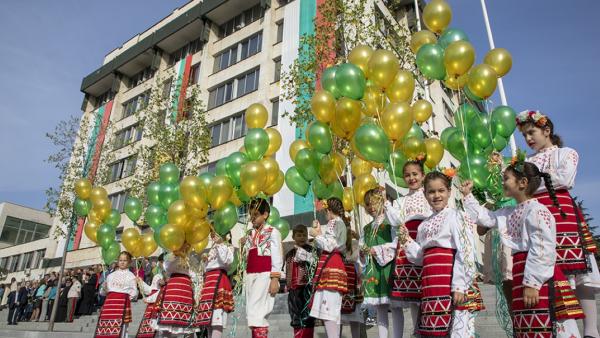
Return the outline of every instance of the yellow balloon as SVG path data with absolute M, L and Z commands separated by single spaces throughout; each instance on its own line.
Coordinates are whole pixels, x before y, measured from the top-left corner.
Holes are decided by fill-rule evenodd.
M 88 213 L 87 217 L 88 221 L 94 221 L 95 223 L 102 224 L 103 220 L 100 216 L 95 209 L 92 208 Z
M 159 247 L 154 239 L 154 236 L 152 231 L 144 233 L 141 237 L 142 249 L 142 256 L 146 257 L 150 257 L 156 250 Z
M 131 227 L 124 230 L 121 239 L 122 243 L 126 250 L 130 252 L 133 256 L 138 257 L 141 250 L 141 246 L 142 246 L 140 234 L 137 228 Z
M 225 176 L 215 176 L 211 181 L 208 191 L 208 200 L 210 205 L 214 210 L 219 209 L 224 206 L 230 197 L 233 192 L 233 188 L 229 179 Z
M 437 38 L 433 32 L 426 30 L 423 30 L 416 32 L 412 35 L 410 43 L 410 47 L 413 53 L 416 54 L 420 48 L 422 46 L 426 44 L 433 44 L 437 43 Z
M 348 56 L 348 61 L 353 64 L 359 67 L 363 71 L 364 75 L 368 78 L 368 64 L 371 57 L 373 53 L 373 49 L 369 46 L 365 45 L 357 45 L 350 53 Z
M 437 166 L 438 163 L 442 160 L 444 153 L 444 148 L 440 141 L 440 140 L 433 138 L 429 138 L 424 141 L 426 149 L 426 157 L 425 164 L 428 168 L 432 169 Z
M 266 181 L 263 187 L 268 186 L 269 186 L 274 183 L 278 175 L 279 171 L 279 165 L 275 159 L 273 158 L 264 158 L 259 161 L 262 164 L 266 171 Z
M 97 236 L 96 232 L 97 230 L 100 226 L 100 222 L 96 222 L 98 221 L 92 219 L 88 219 L 88 220 L 84 227 L 84 231 L 86 235 L 92 242 L 97 243 Z
M 413 115 L 416 122 L 418 123 L 422 123 L 426 121 L 431 117 L 433 110 L 433 108 L 430 102 L 426 100 L 421 99 L 416 101 L 415 101 L 412 106 Z
M 354 157 L 352 161 L 351 162 L 351 170 L 352 174 L 356 177 L 367 174 L 371 174 L 373 168 L 370 162 L 362 159 L 359 157 Z
M 98 200 L 99 201 L 107 198 L 107 191 L 102 187 L 96 186 L 91 189 L 89 198 L 92 202 L 92 204 L 96 204 Z
M 403 102 L 412 100 L 413 95 L 415 87 L 415 81 L 412 73 L 408 71 L 404 70 L 399 70 L 393 80 L 391 84 L 386 88 L 385 93 L 391 102 Z
M 186 203 L 186 209 L 188 216 L 189 214 L 189 219 L 201 218 L 205 217 L 208 213 L 208 206 L 206 203 L 203 207 L 199 208 L 196 208 Z
M 253 197 L 257 195 L 265 187 L 267 178 L 267 172 L 263 164 L 257 161 L 252 161 L 243 165 L 241 171 L 240 177 L 241 183 L 241 188 L 249 197 Z
M 333 160 L 335 172 L 337 176 L 343 175 L 342 174 L 346 165 L 346 161 L 345 157 L 341 154 L 337 152 L 332 152 L 330 155 L 332 160 Z
M 467 83 L 468 79 L 468 73 L 467 73 L 457 77 L 459 78 L 447 76 L 445 80 L 444 81 L 445 86 L 453 90 L 459 90 L 463 88 Z
M 103 221 L 110 213 L 111 211 L 111 203 L 109 199 L 107 198 L 103 198 L 105 199 L 96 200 L 92 207 L 92 210 L 94 210 L 95 217 L 98 217 L 98 219 Z
M 369 61 L 368 66 L 369 79 L 375 83 L 376 85 L 385 89 L 393 80 L 399 69 L 399 63 L 398 59 L 394 53 L 388 50 L 378 49 L 372 55 Z
M 192 221 L 185 233 L 185 238 L 186 242 L 193 245 L 202 241 L 207 238 L 210 232 L 210 225 L 208 221 L 204 218 Z
M 469 89 L 472 93 L 478 97 L 485 99 L 491 96 L 494 92 L 496 88 L 497 84 L 497 80 L 498 76 L 494 69 L 490 66 L 486 64 L 481 64 L 474 67 L 469 73 L 468 83 L 467 84 Z
M 268 117 L 268 113 L 266 108 L 262 104 L 258 103 L 254 103 L 249 106 L 246 110 L 245 115 L 245 120 L 248 128 L 264 128 L 266 125 Z
M 496 48 L 491 50 L 485 55 L 484 59 L 484 63 L 490 65 L 497 73 L 498 77 L 502 77 L 508 73 L 512 67 L 512 57 L 509 51 L 503 48 Z
M 335 112 L 335 98 L 332 94 L 325 90 L 316 90 L 311 100 L 311 109 L 313 114 L 317 120 L 324 123 L 328 123 L 334 118 Z
M 271 156 L 277 152 L 280 148 L 281 147 L 282 139 L 281 134 L 276 129 L 272 128 L 267 128 L 266 131 L 269 138 L 269 145 L 266 152 L 265 152 L 264 156 Z
M 353 192 L 351 187 L 344 187 L 342 201 L 344 209 L 348 212 L 353 210 L 354 204 L 354 199 Z
M 335 119 L 332 123 L 332 131 L 338 136 L 348 140 L 353 134 L 360 124 L 361 120 L 361 109 L 362 107 L 360 101 L 355 100 L 343 97 L 337 101 Z
M 202 241 L 192 245 L 191 248 L 194 251 L 198 253 L 202 253 L 207 246 L 209 241 L 208 237 Z
M 426 149 L 424 141 L 418 138 L 414 137 L 410 137 L 403 141 L 403 151 L 407 158 L 412 160 L 419 159 L 424 159 L 426 154 Z
M 195 208 L 199 209 L 203 209 L 207 208 L 205 199 L 206 193 L 206 187 L 203 185 L 201 180 L 196 176 L 187 176 L 180 182 L 180 193 L 182 197 L 186 204 Z
M 166 249 L 170 251 L 176 251 L 180 249 L 183 245 L 185 241 L 185 232 L 179 227 L 175 225 L 171 224 L 166 224 L 162 226 L 159 232 L 159 236 L 161 245 Z
M 167 213 L 167 217 L 168 223 L 173 224 L 179 226 L 185 227 L 186 223 L 188 222 L 189 218 L 188 210 L 186 208 L 185 202 L 182 200 L 177 200 L 170 205 Z
M 241 206 L 243 203 L 239 198 L 236 192 L 234 191 L 231 196 L 229 201 L 231 202 L 237 207 Z
M 271 196 L 280 191 L 283 186 L 285 177 L 283 172 L 280 170 L 278 173 L 276 180 L 269 186 L 268 186 L 262 190 L 266 195 Z
M 362 100 L 364 104 L 362 112 L 367 116 L 379 116 L 383 112 L 383 108 L 386 103 L 385 95 L 382 90 L 382 89 L 373 84 L 370 83 L 366 86 Z
M 363 205 L 364 203 L 364 196 L 366 192 L 377 187 L 378 185 L 376 179 L 370 174 L 364 174 L 355 178 L 353 184 L 353 188 L 354 198 L 357 203 Z
M 308 143 L 304 140 L 300 139 L 295 139 L 290 146 L 289 151 L 290 158 L 294 163 L 295 157 L 300 150 L 304 149 L 309 147 Z
M 428 29 L 436 33 L 440 33 L 450 24 L 452 17 L 452 12 L 451 8 L 447 2 L 443 0 L 433 0 L 425 6 L 423 13 L 423 20 Z
M 381 124 L 387 136 L 393 141 L 395 141 L 403 138 L 412 126 L 413 120 L 413 114 L 410 105 L 406 102 L 399 102 L 395 103 L 389 103 L 386 107 L 381 118 Z
M 81 199 L 86 199 L 90 198 L 91 190 L 92 190 L 92 186 L 89 180 L 85 178 L 77 179 L 74 183 L 74 187 L 76 195 Z
M 475 51 L 471 43 L 461 40 L 451 43 L 446 49 L 444 53 L 444 63 L 448 77 L 457 77 L 467 73 L 475 61 Z

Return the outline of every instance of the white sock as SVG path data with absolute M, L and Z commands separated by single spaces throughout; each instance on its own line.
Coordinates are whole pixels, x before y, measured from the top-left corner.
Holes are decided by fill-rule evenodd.
M 410 305 L 410 309 L 413 326 L 413 334 L 415 333 L 419 326 L 419 318 L 420 304 L 416 303 Z
M 393 328 L 393 332 L 394 338 L 401 338 L 403 337 L 404 325 L 404 313 L 403 308 L 392 308 Z
M 221 338 L 223 330 L 223 327 L 221 326 L 211 326 L 209 329 L 209 337 L 212 338 Z
M 338 324 L 334 321 L 328 320 L 323 320 L 324 324 L 327 334 L 328 338 L 339 338 L 340 334 L 340 325 Z
M 379 338 L 388 338 L 388 332 L 389 322 L 388 315 L 389 305 L 385 304 L 386 305 L 380 305 L 376 306 L 377 314 L 377 325 L 379 333 Z
M 579 300 L 585 316 L 583 320 L 584 332 L 584 336 L 589 336 L 597 338 L 600 338 L 600 335 L 597 326 L 597 307 L 594 293 L 591 287 L 582 285 L 578 285 L 576 289 L 576 295 Z

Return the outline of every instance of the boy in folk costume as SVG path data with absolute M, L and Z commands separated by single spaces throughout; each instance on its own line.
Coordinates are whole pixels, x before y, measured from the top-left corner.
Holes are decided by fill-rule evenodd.
M 157 310 L 157 301 L 159 297 L 160 291 L 165 284 L 165 281 L 162 270 L 163 270 L 164 253 L 158 257 L 158 271 L 153 277 L 150 285 L 148 285 L 139 277 L 137 277 L 137 282 L 140 290 L 145 297 L 143 300 L 147 305 L 141 322 L 136 335 L 136 338 L 153 338 L 155 335 L 155 331 L 152 326 L 152 320 L 156 318 Z
M 309 304 L 312 293 L 312 289 L 309 283 L 310 275 L 310 266 L 314 263 L 315 259 L 313 256 L 313 247 L 308 244 L 308 231 L 306 226 L 302 224 L 297 224 L 292 230 L 292 238 L 296 245 L 285 256 L 284 264 L 286 273 L 288 292 L 288 308 L 291 319 L 291 325 L 294 329 L 294 338 L 313 338 L 315 319 L 309 316 L 310 309 Z
M 274 298 L 278 291 L 283 262 L 281 247 L 281 236 L 279 231 L 265 223 L 270 213 L 269 203 L 263 199 L 256 199 L 249 203 L 249 210 L 252 228 L 245 237 L 241 239 L 247 259 L 246 272 L 244 279 L 247 321 L 252 333 L 252 338 L 267 337 L 269 324 L 267 320 L 274 307 Z
M 107 297 L 101 309 L 94 337 L 99 338 L 122 338 L 127 337 L 127 332 L 128 326 L 132 319 L 131 314 L 131 301 L 137 297 L 138 293 L 135 276 L 129 269 L 132 257 L 127 251 L 122 251 L 119 256 L 117 269 L 108 275 L 100 290 L 100 294 Z
M 500 230 L 502 243 L 513 250 L 512 316 L 514 333 L 516 338 L 551 337 L 570 337 L 575 338 L 580 336 L 575 320 L 583 317 L 582 311 L 563 273 L 556 265 L 556 229 L 554 219 L 549 210 L 532 197 L 543 178 L 546 185 L 552 185 L 548 177 L 541 173 L 535 165 L 519 161 L 507 168 L 504 174 L 504 190 L 507 196 L 515 199 L 519 204 L 515 207 L 508 207 L 493 211 L 483 208 L 471 193 L 473 184 L 469 181 L 464 182 L 461 188 L 464 198 L 465 209 L 480 225 L 488 228 L 496 227 Z

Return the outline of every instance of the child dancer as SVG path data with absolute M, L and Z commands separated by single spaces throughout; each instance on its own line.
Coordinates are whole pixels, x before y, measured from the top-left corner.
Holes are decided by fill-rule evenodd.
M 279 281 L 283 264 L 280 231 L 265 223 L 270 213 L 270 207 L 265 199 L 256 199 L 251 202 L 249 206 L 252 228 L 242 240 L 247 260 L 246 273 L 244 279 L 247 321 L 252 333 L 252 338 L 264 338 L 268 336 L 268 323 L 267 319 L 273 309 L 275 296 L 279 289 Z
M 234 302 L 231 284 L 227 274 L 227 270 L 234 260 L 234 250 L 232 246 L 221 238 L 216 232 L 211 231 L 211 238 L 213 245 L 207 255 L 202 289 L 199 302 L 195 326 L 200 326 L 209 327 L 209 337 L 214 338 L 220 338 L 227 321 L 227 313 L 234 311 Z
M 543 176 L 546 185 L 551 186 L 550 180 L 531 163 L 517 162 L 507 168 L 504 174 L 504 190 L 506 195 L 515 199 L 519 205 L 515 207 L 506 207 L 493 212 L 483 208 L 471 193 L 473 184 L 469 181 L 464 182 L 461 188 L 464 198 L 465 210 L 484 227 L 498 227 L 501 234 L 501 239 L 504 245 L 513 250 L 513 260 L 512 315 L 515 337 L 521 338 L 538 337 L 553 337 L 555 332 L 558 337 L 580 337 L 575 319 L 582 318 L 583 314 L 567 281 L 562 272 L 556 265 L 556 229 L 554 219 L 548 209 L 532 197 L 539 186 Z
M 422 273 L 420 313 L 417 334 L 421 337 L 434 337 L 445 336 L 470 338 L 475 336 L 474 317 L 467 295 L 471 295 L 476 271 L 475 262 L 475 245 L 472 223 L 466 215 L 448 206 L 451 186 L 451 179 L 442 173 L 433 171 L 427 174 L 424 181 L 425 195 L 434 213 L 423 221 L 418 229 L 416 241 L 411 238 L 406 227 L 400 226 L 398 240 L 408 259 L 415 264 L 423 266 Z
M 292 236 L 295 246 L 285 256 L 285 267 L 288 291 L 288 307 L 291 319 L 291 325 L 294 330 L 294 338 L 313 338 L 315 319 L 309 316 L 309 303 L 312 292 L 312 289 L 309 283 L 310 273 L 310 265 L 314 262 L 313 251 L 313 247 L 308 244 L 308 231 L 306 226 L 302 224 L 297 224 L 292 230 Z
M 597 326 L 597 309 L 594 295 L 600 287 L 600 274 L 593 255 L 597 249 L 594 244 L 591 233 L 569 191 L 574 185 L 578 162 L 578 155 L 575 150 L 563 146 L 561 138 L 554 133 L 554 125 L 549 118 L 538 111 L 525 111 L 518 115 L 517 120 L 518 126 L 530 148 L 537 152 L 526 160 L 535 164 L 541 172 L 549 174 L 553 185 L 549 188 L 555 191 L 555 199 L 550 196 L 551 191 L 543 186 L 537 189 L 535 196 L 539 202 L 546 206 L 554 216 L 556 223 L 556 229 L 557 255 L 556 264 L 576 287 L 576 294 L 579 299 L 585 315 L 584 324 L 584 336 L 600 338 Z
M 342 296 L 341 317 L 341 321 L 342 325 L 350 325 L 351 333 L 352 338 L 360 338 L 362 327 L 365 321 L 361 307 L 364 297 L 363 297 L 361 276 L 360 259 L 360 249 L 359 244 L 360 236 L 355 232 L 350 229 L 350 225 L 347 223 L 347 233 L 346 250 L 344 259 L 345 269 L 347 276 L 347 280 L 348 292 Z
M 131 321 L 131 300 L 136 298 L 138 294 L 136 283 L 136 276 L 128 269 L 131 263 L 132 257 L 127 251 L 123 251 L 119 254 L 117 269 L 108 275 L 100 290 L 100 294 L 106 297 L 100 313 L 95 332 L 95 338 L 122 338 L 127 337 L 127 333 L 128 325 Z
M 315 289 L 312 300 L 310 316 L 323 320 L 328 338 L 339 338 L 341 319 L 342 296 L 348 292 L 347 275 L 343 256 L 346 250 L 347 230 L 346 224 L 342 219 L 344 212 L 342 201 L 336 198 L 329 198 L 327 202 L 327 216 L 328 222 L 323 229 L 317 220 L 313 220 L 313 228 L 311 234 L 315 239 L 318 249 L 322 250 L 313 282 Z
M 159 292 L 165 284 L 165 283 L 162 271 L 163 269 L 164 253 L 158 257 L 158 273 L 154 275 L 150 285 L 148 285 L 139 277 L 137 277 L 137 281 L 140 291 L 146 296 L 143 300 L 147 305 L 141 322 L 136 335 L 136 338 L 153 338 L 155 335 L 155 331 L 152 326 L 152 320 L 156 318 L 157 310 L 157 301 L 159 296 Z

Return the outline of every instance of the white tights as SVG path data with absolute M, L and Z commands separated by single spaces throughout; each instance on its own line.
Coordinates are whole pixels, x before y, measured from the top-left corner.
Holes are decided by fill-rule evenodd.
M 323 321 L 328 338 L 339 338 L 340 334 L 340 324 L 339 324 L 335 321 L 329 320 L 325 320 Z
M 389 321 L 388 316 L 389 305 L 387 304 L 382 304 L 384 305 L 379 305 L 375 306 L 375 308 L 377 312 L 377 325 L 379 334 L 379 338 L 387 338 L 388 336 Z
M 209 329 L 209 337 L 212 338 L 221 338 L 223 331 L 223 327 L 221 326 L 211 326 Z
M 596 338 L 600 338 L 600 335 L 597 326 L 597 320 L 598 316 L 597 312 L 597 308 L 594 290 L 590 286 L 578 285 L 575 290 L 577 298 L 578 298 L 584 313 L 585 317 L 583 320 L 584 332 L 584 336 L 590 336 Z

